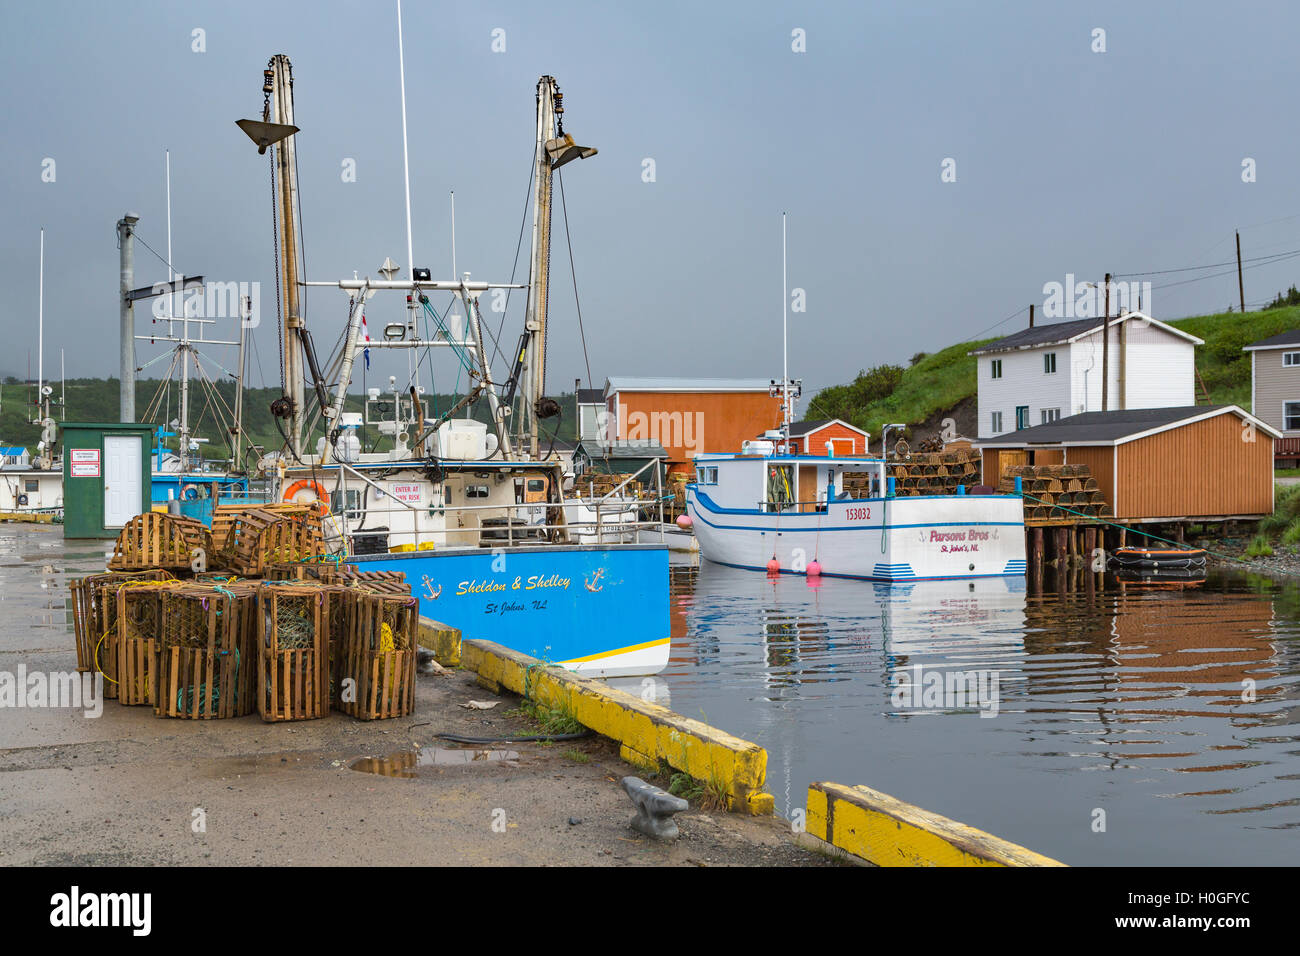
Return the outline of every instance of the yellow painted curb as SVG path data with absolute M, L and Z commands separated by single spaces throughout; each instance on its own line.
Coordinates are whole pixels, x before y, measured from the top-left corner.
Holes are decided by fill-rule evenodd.
M 548 666 L 530 657 L 490 641 L 460 640 L 459 662 L 476 673 L 480 684 L 495 691 L 502 687 L 543 705 L 568 714 L 584 726 L 619 743 L 622 758 L 636 766 L 657 770 L 662 761 L 708 785 L 713 784 L 726 791 L 728 808 L 756 815 L 772 813 L 775 799 L 764 791 L 767 755 L 761 747 L 590 678 L 581 677 L 557 666 Z M 443 642 L 429 627 L 430 639 L 437 643 Z
M 829 782 L 812 783 L 808 790 L 806 832 L 859 858 L 879 866 L 947 867 L 952 866 L 1063 866 L 1067 865 L 992 835 L 906 803 L 864 786 L 851 787 Z
M 422 647 L 434 652 L 436 661 L 441 664 L 448 667 L 460 666 L 460 658 L 461 631 L 457 629 L 421 616 L 418 623 L 417 643 Z

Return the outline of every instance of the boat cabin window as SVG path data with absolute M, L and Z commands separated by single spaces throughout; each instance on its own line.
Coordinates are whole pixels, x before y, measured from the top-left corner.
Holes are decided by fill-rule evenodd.
M 26 479 L 24 483 L 25 491 L 28 492 L 35 492 L 39 490 L 39 481 L 34 479 Z
M 485 499 L 489 497 L 489 487 L 486 485 L 465 485 L 465 497 L 468 499 Z
M 717 466 L 706 466 L 697 468 L 698 484 L 716 484 L 718 479 L 718 470 Z
M 349 489 L 346 493 L 346 509 L 351 520 L 359 516 L 361 505 L 361 491 Z M 344 509 L 343 495 L 340 491 L 336 490 L 330 493 L 330 511 L 336 514 L 341 513 Z
M 786 511 L 794 506 L 794 493 L 793 466 L 787 465 L 767 465 L 766 494 L 766 511 Z
M 544 479 L 528 479 L 527 484 L 527 491 L 531 493 L 539 493 L 544 492 L 546 488 L 546 484 Z

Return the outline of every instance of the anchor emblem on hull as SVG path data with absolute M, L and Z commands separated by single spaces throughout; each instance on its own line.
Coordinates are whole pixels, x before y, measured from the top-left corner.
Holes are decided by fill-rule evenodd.
M 593 576 L 589 579 L 585 580 L 585 586 L 588 591 L 595 593 L 601 591 L 604 587 L 599 584 L 606 571 L 602 568 L 596 570 Z
M 423 586 L 425 590 L 424 597 L 430 600 L 437 600 L 443 590 L 440 584 L 435 588 L 428 575 L 423 575 Z

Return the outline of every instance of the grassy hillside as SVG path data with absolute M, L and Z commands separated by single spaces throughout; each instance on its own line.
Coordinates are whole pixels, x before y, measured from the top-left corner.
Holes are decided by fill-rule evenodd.
M 119 418 L 119 381 L 115 378 L 103 379 L 69 379 L 66 384 L 67 404 L 66 415 L 57 409 L 52 413 L 56 420 L 114 422 Z M 26 446 L 34 455 L 41 429 L 28 421 L 36 412 L 29 404 L 35 395 L 35 387 L 10 378 L 0 389 L 0 443 Z M 283 441 L 269 410 L 270 403 L 281 394 L 278 389 L 247 389 L 245 393 L 245 428 L 254 444 L 260 444 L 269 451 L 281 448 Z M 226 434 L 214 409 L 208 407 L 204 391 L 192 385 L 191 400 L 191 427 L 196 434 L 210 440 L 204 451 L 205 457 L 224 458 L 229 456 Z M 557 396 L 563 410 L 557 437 L 571 440 L 576 431 L 574 395 Z M 159 380 L 143 380 L 136 383 L 136 415 L 143 417 L 159 386 Z M 425 394 L 426 417 L 437 417 L 453 406 L 460 396 Z M 177 418 L 177 384 L 172 382 L 169 400 L 152 420 L 158 424 Z M 233 408 L 235 395 L 234 381 L 220 381 L 215 388 L 227 408 Z M 361 411 L 363 398 L 360 393 L 348 395 L 347 410 Z M 472 411 L 480 420 L 489 421 L 486 401 L 480 401 Z M 543 422 L 543 436 L 549 436 L 553 421 Z M 60 383 L 53 382 L 54 398 L 61 396 Z M 375 434 L 367 434 L 367 442 L 375 440 Z M 312 443 L 320 434 L 319 428 Z
M 876 435 L 884 423 L 905 422 L 913 426 L 932 424 L 976 396 L 976 360 L 966 353 L 994 339 L 957 344 L 925 357 L 901 373 L 891 393 L 879 395 L 877 370 L 861 373 L 853 383 L 825 388 L 811 402 L 805 416 L 810 419 L 839 417 Z M 1300 307 L 1292 306 L 1257 312 L 1225 313 L 1174 320 L 1168 324 L 1205 340 L 1205 345 L 1197 347 L 1196 365 L 1199 376 L 1195 386 L 1198 404 L 1237 404 L 1249 410 L 1251 386 L 1250 355 L 1240 350 L 1249 343 L 1300 326 Z

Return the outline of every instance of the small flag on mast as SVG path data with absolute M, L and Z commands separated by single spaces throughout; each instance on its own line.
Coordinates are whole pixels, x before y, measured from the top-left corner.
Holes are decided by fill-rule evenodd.
M 364 342 L 368 344 L 370 340 L 364 311 L 361 318 L 361 330 Z M 370 369 L 370 353 L 368 347 L 363 349 L 363 353 L 366 371 Z

